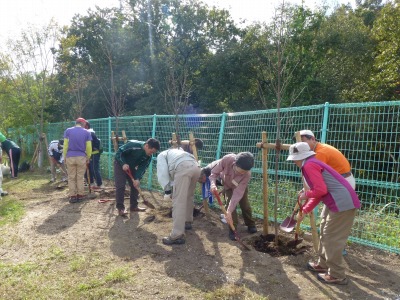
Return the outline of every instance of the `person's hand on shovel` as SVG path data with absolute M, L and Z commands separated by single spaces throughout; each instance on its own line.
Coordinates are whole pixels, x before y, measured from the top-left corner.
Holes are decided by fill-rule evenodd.
M 134 187 L 137 189 L 140 187 L 140 182 L 139 180 L 135 180 L 132 176 L 131 179 Z M 122 167 L 123 171 L 127 173 L 127 174 L 131 174 L 130 172 L 130 168 L 128 164 L 124 164 Z

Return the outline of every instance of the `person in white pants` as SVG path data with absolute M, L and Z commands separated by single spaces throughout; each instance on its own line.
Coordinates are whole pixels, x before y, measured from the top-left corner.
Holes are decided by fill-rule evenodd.
M 164 237 L 162 241 L 165 245 L 180 244 L 185 244 L 185 230 L 192 230 L 194 199 L 194 195 L 196 184 L 200 176 L 201 168 L 193 155 L 180 149 L 170 149 L 162 152 L 157 157 L 157 173 L 158 181 L 164 190 L 165 191 L 171 190 L 171 183 L 174 182 L 174 186 L 172 194 L 173 212 L 172 210 L 173 226 L 172 231 L 168 237 Z

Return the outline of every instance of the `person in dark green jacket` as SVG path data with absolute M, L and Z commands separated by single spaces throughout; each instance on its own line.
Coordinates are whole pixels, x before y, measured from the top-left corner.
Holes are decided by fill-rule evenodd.
M 12 179 L 16 179 L 18 175 L 18 168 L 21 152 L 21 150 L 19 146 L 14 142 L 10 139 L 7 139 L 0 131 L 0 137 L 1 147 L 4 152 L 6 152 L 9 157 L 10 161 L 10 167 L 11 177 Z
M 116 191 L 116 207 L 120 216 L 126 216 L 128 212 L 125 210 L 124 199 L 125 187 L 127 179 L 131 189 L 130 194 L 130 212 L 138 212 L 145 211 L 145 208 L 138 207 L 138 198 L 139 194 L 137 188 L 140 188 L 140 181 L 151 161 L 153 154 L 160 150 L 160 143 L 157 139 L 150 138 L 145 142 L 134 140 L 130 140 L 119 148 L 115 154 L 114 169 L 114 176 Z M 130 170 L 134 179 L 133 182 L 126 172 Z

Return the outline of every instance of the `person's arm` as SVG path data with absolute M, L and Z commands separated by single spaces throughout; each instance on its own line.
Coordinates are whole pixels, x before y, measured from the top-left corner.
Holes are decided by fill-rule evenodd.
M 157 176 L 159 184 L 160 184 L 164 191 L 169 191 L 171 190 L 169 176 L 169 172 L 168 168 L 167 159 L 166 160 L 167 153 L 165 152 L 161 152 L 157 157 Z
M 305 177 L 306 176 L 307 180 L 310 184 L 310 190 L 304 191 L 304 196 L 309 199 L 306 203 L 303 208 L 303 212 L 306 214 L 312 211 L 318 204 L 323 196 L 325 196 L 328 192 L 328 190 L 322 175 L 322 168 L 318 164 L 312 163 L 308 163 L 303 166 L 302 170 Z
M 229 205 L 227 209 L 227 212 L 231 213 L 234 211 L 235 211 L 237 205 L 242 198 L 249 183 L 251 176 L 249 171 L 248 174 L 244 174 L 245 178 L 242 179 L 239 184 L 233 191 L 231 199 Z
M 90 140 L 86 141 L 86 153 L 87 159 L 90 159 L 92 152 L 92 144 Z
M 131 142 L 127 142 L 127 143 L 119 147 L 115 155 L 115 158 L 120 165 L 122 166 L 126 164 L 127 164 L 125 157 L 129 156 L 129 155 L 133 154 L 133 152 L 138 150 L 142 150 L 142 145 L 138 143 Z
M 207 166 L 213 165 L 212 170 L 211 168 L 211 173 L 209 177 L 210 183 L 210 187 L 211 191 L 212 191 L 217 189 L 216 180 L 220 178 L 220 174 L 224 169 L 224 168 L 222 160 L 221 158 L 215 165 L 215 162 L 214 162 Z
M 67 156 L 67 154 L 69 143 L 69 139 L 65 138 L 64 137 L 64 141 L 63 154 L 64 158 L 68 157 Z

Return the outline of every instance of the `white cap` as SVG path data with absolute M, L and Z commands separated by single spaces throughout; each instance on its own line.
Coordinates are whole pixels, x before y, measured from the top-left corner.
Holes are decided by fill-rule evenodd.
M 310 130 L 301 130 L 300 132 L 300 136 L 308 135 L 309 136 L 315 137 L 313 132 Z
M 314 151 L 311 151 L 309 146 L 308 143 L 303 142 L 299 142 L 290 146 L 289 151 L 289 155 L 287 159 L 289 161 L 293 161 L 302 160 L 316 154 Z

